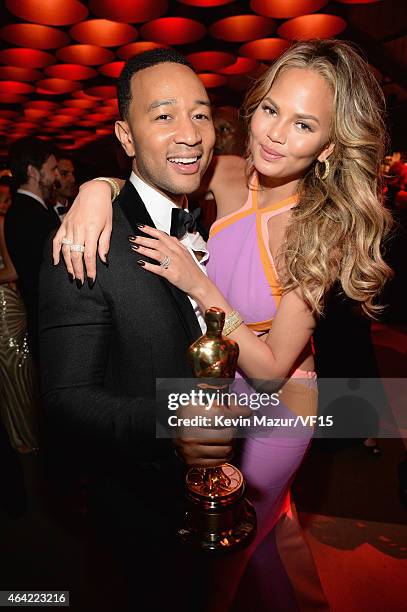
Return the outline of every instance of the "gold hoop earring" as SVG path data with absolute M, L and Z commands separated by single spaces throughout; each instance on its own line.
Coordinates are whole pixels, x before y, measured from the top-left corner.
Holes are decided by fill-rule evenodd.
M 325 162 L 318 162 L 317 160 L 317 163 L 314 168 L 315 175 L 316 175 L 318 179 L 323 180 L 325 180 L 329 174 L 330 170 L 330 164 L 328 160 L 327 159 L 323 161 Z M 321 163 L 325 164 L 324 173 L 323 171 L 322 177 L 320 174 L 319 165 L 317 164 Z

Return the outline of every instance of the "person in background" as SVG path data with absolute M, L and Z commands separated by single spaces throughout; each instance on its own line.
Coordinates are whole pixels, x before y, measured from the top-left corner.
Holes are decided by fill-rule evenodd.
M 54 208 L 60 220 L 62 221 L 78 191 L 75 178 L 75 170 L 73 162 L 69 157 L 58 157 L 58 172 L 59 176 L 55 183 L 54 198 L 55 201 Z
M 55 183 L 59 176 L 57 161 L 52 149 L 42 140 L 32 137 L 26 137 L 15 142 L 10 149 L 10 169 L 12 173 L 13 184 L 12 203 L 7 212 L 4 226 L 7 248 L 17 273 L 19 288 L 27 311 L 27 327 L 29 348 L 34 361 L 38 362 L 39 355 L 38 344 L 38 296 L 39 274 L 45 242 L 50 232 L 59 227 L 60 223 L 58 215 L 48 203 L 52 195 Z
M 4 237 L 4 218 L 11 203 L 11 177 L 3 175 L 0 179 L 0 409 L 1 419 L 7 431 L 10 442 L 15 451 L 22 453 L 27 453 L 37 451 L 39 446 L 38 431 L 38 392 L 37 381 L 27 344 L 26 315 L 25 308 L 17 287 L 17 274 L 9 255 Z

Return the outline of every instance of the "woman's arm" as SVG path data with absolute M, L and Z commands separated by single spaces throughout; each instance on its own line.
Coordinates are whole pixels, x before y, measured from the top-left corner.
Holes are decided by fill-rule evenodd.
M 0 251 L 4 266 L 0 270 L 0 283 L 9 282 L 13 282 L 17 280 L 17 274 L 6 247 L 4 233 L 4 218 L 0 216 Z
M 108 182 L 91 180 L 81 186 L 79 192 L 53 240 L 53 259 L 56 266 L 59 262 L 61 249 L 68 272 L 78 279 L 84 282 L 83 255 L 85 263 L 87 277 L 93 280 L 96 276 L 96 255 L 97 251 L 102 261 L 106 264 L 110 243 L 110 238 L 112 227 L 112 191 Z M 64 238 L 85 246 L 85 253 L 71 252 L 69 246 L 61 243 Z M 125 181 L 121 179 L 114 179 L 119 184 L 120 190 L 123 186 Z
M 313 316 L 301 297 L 299 291 L 292 291 L 282 296 L 271 330 L 268 334 L 265 342 L 253 334 L 245 324 L 241 325 L 229 335 L 238 343 L 240 348 L 239 365 L 248 377 L 267 380 L 284 378 L 288 375 L 307 344 L 313 332 L 315 321 Z M 234 309 L 214 284 L 195 263 L 187 249 L 177 240 L 154 228 L 144 226 L 143 231 L 149 238 L 138 237 L 132 240 L 133 248 L 139 257 L 137 261 L 144 269 L 165 278 L 196 300 L 202 312 L 214 305 L 224 310 L 227 315 Z M 161 263 L 166 255 L 170 257 L 170 263 L 167 269 L 144 261 L 143 255 Z

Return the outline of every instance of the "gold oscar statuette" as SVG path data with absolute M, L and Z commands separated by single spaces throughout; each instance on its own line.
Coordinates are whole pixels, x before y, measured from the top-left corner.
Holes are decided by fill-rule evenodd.
M 182 527 L 177 531 L 183 541 L 199 549 L 215 552 L 233 550 L 244 547 L 252 541 L 256 530 L 256 516 L 254 508 L 245 496 L 245 482 L 241 471 L 231 464 L 227 463 L 215 468 L 190 468 L 186 476 L 186 499 L 187 506 Z M 222 335 L 225 318 L 225 312 L 213 306 L 204 313 L 208 331 L 189 347 L 189 357 L 195 378 L 207 379 L 197 386 L 203 389 L 224 392 L 229 391 L 227 381 L 218 381 L 214 379 L 234 379 L 238 360 L 239 348 L 237 343 Z

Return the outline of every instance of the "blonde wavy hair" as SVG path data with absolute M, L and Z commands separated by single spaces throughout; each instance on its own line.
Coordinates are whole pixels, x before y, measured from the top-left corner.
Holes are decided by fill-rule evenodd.
M 299 183 L 299 203 L 292 211 L 292 219 L 287 229 L 285 244 L 280 253 L 283 263 L 282 289 L 286 292 L 299 287 L 305 300 L 315 314 L 323 314 L 325 297 L 338 279 L 347 297 L 360 303 L 364 313 L 375 319 L 383 307 L 377 304 L 378 297 L 392 272 L 382 257 L 383 242 L 391 227 L 391 216 L 383 204 L 380 168 L 387 144 L 384 97 L 381 89 L 366 63 L 349 43 L 337 40 L 315 40 L 295 44 L 280 57 L 253 86 L 246 96 L 242 112 L 249 133 L 252 116 L 280 73 L 292 68 L 311 69 L 323 76 L 333 91 L 333 112 L 328 142 L 336 144 L 329 158 L 330 171 L 326 179 L 322 181 L 315 173 L 315 161 Z M 247 156 L 248 177 L 254 170 L 251 154 L 249 150 Z M 323 175 L 323 164 L 319 174 Z

